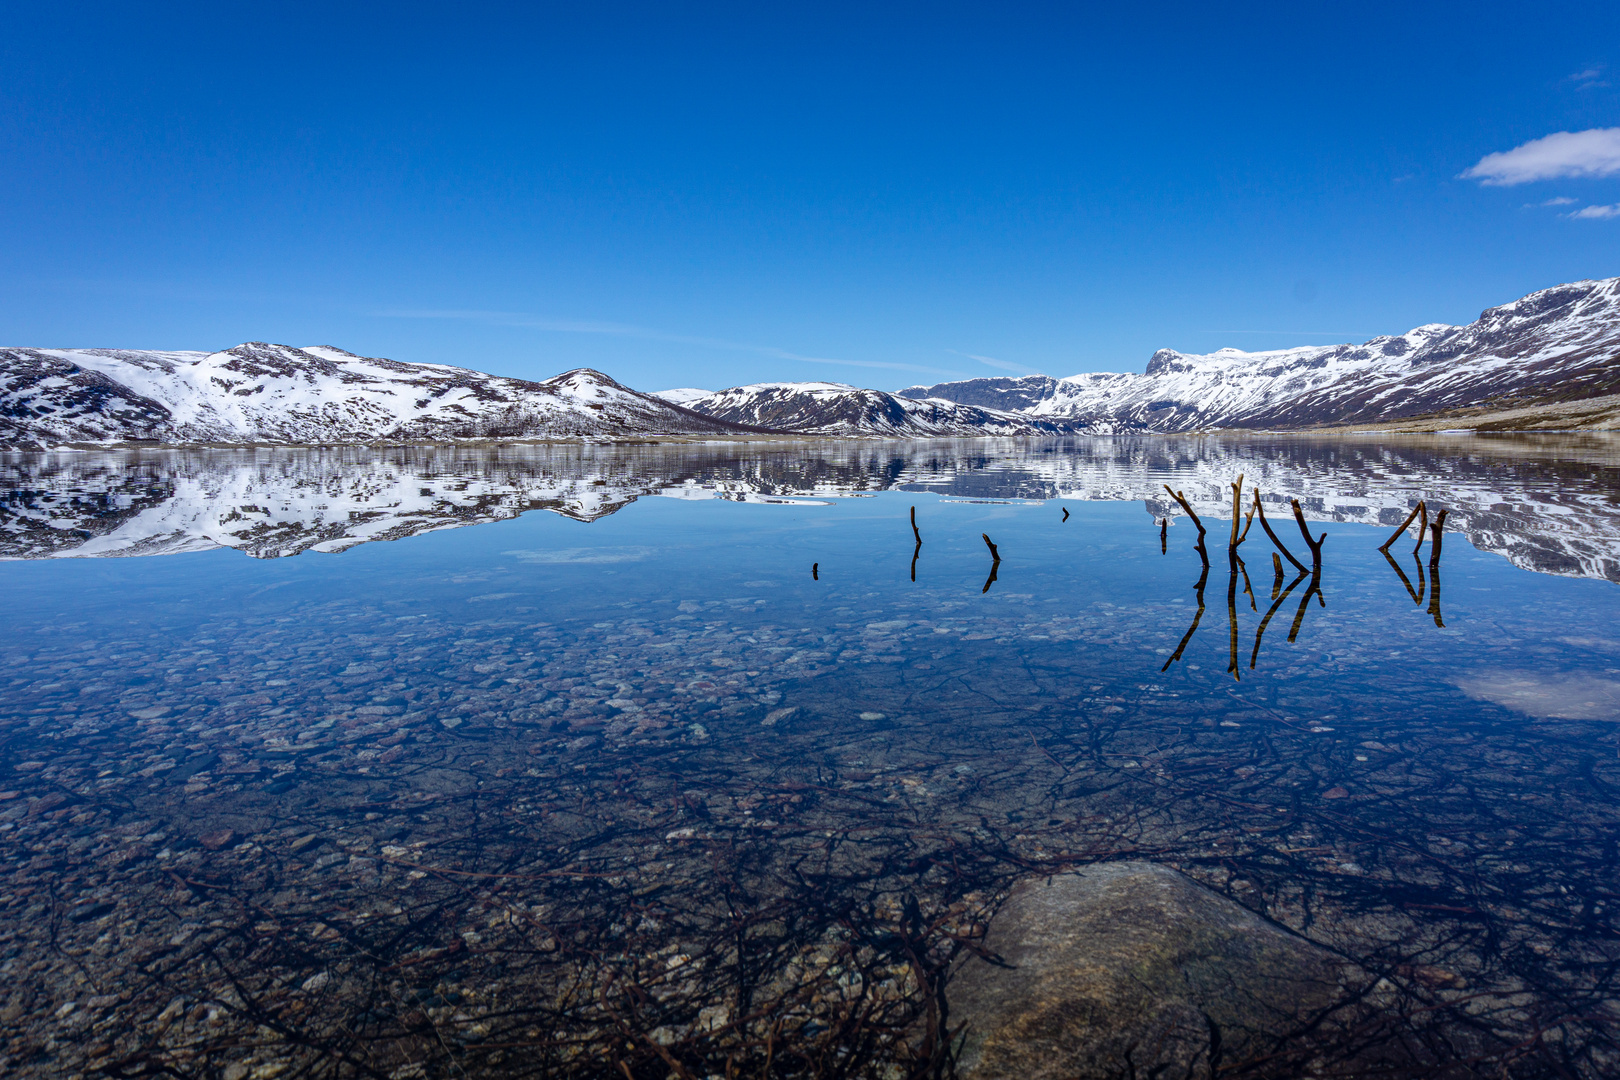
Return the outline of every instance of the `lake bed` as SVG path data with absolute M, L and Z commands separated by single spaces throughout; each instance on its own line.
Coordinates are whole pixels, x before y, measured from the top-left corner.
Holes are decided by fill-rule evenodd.
M 322 1075 L 924 1075 L 949 1071 L 964 1044 L 951 989 L 1014 890 L 1059 873 L 1111 863 L 1164 867 L 1342 960 L 1332 993 L 1289 1022 L 1227 1035 L 1221 1075 L 1468 1075 L 1607 1075 L 1616 1070 L 1616 828 L 1620 823 L 1620 445 L 1603 435 L 1324 440 L 1252 437 L 705 446 L 425 448 L 23 455 L 0 458 L 4 694 L 0 704 L 0 869 L 8 1068 L 35 1072 L 268 1076 L 283 1066 Z M 1269 539 L 1253 528 L 1229 573 L 1230 481 L 1257 485 L 1282 543 L 1310 562 L 1287 499 L 1325 536 L 1320 576 L 1274 572 Z M 1439 563 L 1412 537 L 1378 550 L 1418 499 L 1449 512 Z M 1186 494 L 1208 529 L 1206 562 L 1166 485 Z

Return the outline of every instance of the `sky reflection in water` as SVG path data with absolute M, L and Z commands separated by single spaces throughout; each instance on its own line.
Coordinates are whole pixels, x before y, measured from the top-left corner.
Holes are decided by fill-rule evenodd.
M 1611 999 L 1620 666 L 1611 447 L 1584 442 L 1559 464 L 1543 445 L 1209 444 L 1184 439 L 1159 463 L 1138 453 L 950 446 L 898 454 L 869 444 L 827 454 L 709 448 L 524 458 L 513 448 L 453 469 L 391 471 L 396 488 L 491 487 L 478 513 L 507 520 L 289 558 L 251 559 L 227 548 L 148 558 L 36 559 L 2 565 L 3 880 L 11 1063 L 43 1068 L 296 1059 L 515 1071 L 667 1066 L 644 1032 L 697 1073 L 760 1053 L 762 1024 L 813 1074 L 817 1046 L 848 1045 L 875 1063 L 913 1060 L 928 985 L 1019 876 L 1103 857 L 1166 861 L 1394 981 L 1394 999 L 1347 1004 L 1316 1031 L 1275 1048 L 1274 1068 L 1315 1055 L 1509 1055 L 1537 1024 L 1561 1026 L 1560 1061 L 1596 1076 L 1614 1027 Z M 242 508 L 266 457 L 63 464 L 11 459 L 13 553 L 69 554 L 28 509 L 77 503 L 78 545 L 98 545 L 153 508 L 194 523 L 184 548 Z M 1248 583 L 1229 577 L 1218 486 L 1241 473 L 1302 502 L 1325 540 L 1319 601 L 1292 572 L 1274 585 L 1269 543 L 1256 527 L 1243 547 Z M 1377 548 L 1417 496 L 1452 508 L 1439 590 L 1408 540 Z M 1160 537 L 1164 479 L 1203 502 L 1211 561 L 1196 632 L 1201 564 L 1184 518 Z M 350 492 L 376 461 L 292 465 L 270 457 L 286 491 Z M 583 512 L 592 489 L 638 484 L 686 496 Z M 535 506 L 534 487 L 575 492 L 574 514 L 515 513 L 500 484 Z M 244 1033 L 270 1018 L 289 1043 L 247 1053 Z M 1268 500 L 1273 528 L 1307 562 L 1296 526 Z M 1341 489 L 1312 505 L 1311 478 L 1338 471 Z M 350 514 L 359 529 L 417 531 Z M 850 998 L 850 972 L 881 992 Z M 777 503 L 697 500 L 706 491 Z

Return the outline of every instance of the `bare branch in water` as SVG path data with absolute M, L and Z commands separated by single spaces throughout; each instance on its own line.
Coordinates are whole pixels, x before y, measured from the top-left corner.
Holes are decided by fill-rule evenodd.
M 1263 505 L 1258 490 L 1254 497 L 1255 509 L 1264 530 L 1278 550 L 1298 569 L 1303 572 L 1308 572 L 1308 568 L 1289 551 L 1272 529 L 1265 515 Z
M 1321 557 L 1321 546 L 1327 537 L 1325 532 L 1318 538 L 1313 540 L 1306 522 L 1299 501 L 1296 499 L 1291 501 L 1292 510 L 1303 537 L 1313 557 L 1313 573 L 1319 572 Z
M 1387 552 L 1389 547 L 1404 534 L 1406 530 L 1422 510 L 1426 516 L 1425 501 L 1420 499 L 1403 522 L 1378 550 Z M 1422 538 L 1420 529 L 1420 544 Z
M 1444 628 L 1441 610 L 1439 569 L 1442 543 L 1442 531 L 1448 511 L 1442 507 L 1431 527 L 1432 536 L 1429 566 L 1430 590 L 1430 603 L 1428 609 L 1437 627 Z

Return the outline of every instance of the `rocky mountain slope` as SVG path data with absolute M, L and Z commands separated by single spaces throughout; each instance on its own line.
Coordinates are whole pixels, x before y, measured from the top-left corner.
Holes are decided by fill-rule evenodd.
M 696 412 L 727 421 L 786 432 L 821 435 L 911 437 L 1048 435 L 1076 433 L 1108 433 L 1142 426 L 1132 421 L 1082 421 L 1064 417 L 1026 415 L 944 400 L 921 400 L 830 382 L 779 382 L 748 385 L 693 398 L 687 390 L 661 392 Z
M 735 434 L 746 430 L 630 389 L 597 372 L 581 368 L 542 382 L 505 378 L 456 367 L 362 357 L 331 347 L 298 348 L 254 342 L 216 353 L 0 348 L 0 449 L 114 441 L 283 444 L 480 437 L 575 437 L 653 434 Z
M 1509 410 L 1582 401 L 1620 392 L 1620 278 L 1559 285 L 1485 311 L 1469 326 L 1425 325 L 1398 336 L 1376 337 L 1364 343 L 1252 352 L 1224 349 L 1204 356 L 1160 349 L 1141 374 L 1095 373 L 1069 377 L 989 378 L 906 388 L 900 394 L 917 399 L 941 399 L 1038 418 L 1068 419 L 1086 424 L 1114 423 L 1167 432 L 1216 427 L 1285 428 L 1376 423 L 1461 410 Z

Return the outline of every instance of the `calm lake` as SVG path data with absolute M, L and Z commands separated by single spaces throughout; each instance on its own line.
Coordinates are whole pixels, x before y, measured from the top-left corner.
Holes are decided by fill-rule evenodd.
M 1169 867 L 1343 959 L 1342 994 L 1291 1025 L 1227 1037 L 1218 1075 L 1608 1076 L 1620 1072 L 1620 439 L 1601 435 L 1192 438 L 431 448 L 0 454 L 0 1071 L 67 1076 L 906 1076 L 949 1075 L 961 1044 L 952 983 L 1014 885 L 1080 866 L 1138 860 Z M 1307 571 L 1281 559 L 1257 520 L 1230 560 L 1233 481 Z M 1416 530 L 1379 550 L 1418 502 L 1444 521 L 1439 558 Z M 1319 574 L 1292 513 L 1293 499 L 1322 543 Z M 1205 561 L 1170 485 L 1207 528 Z

